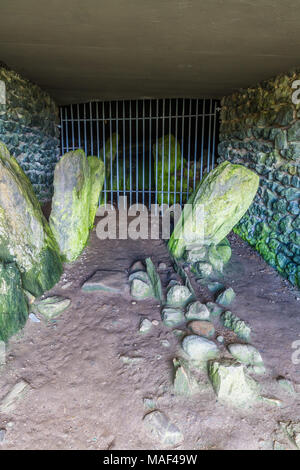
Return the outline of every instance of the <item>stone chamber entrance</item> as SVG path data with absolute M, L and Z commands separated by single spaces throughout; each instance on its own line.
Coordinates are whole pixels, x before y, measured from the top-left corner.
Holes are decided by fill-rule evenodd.
M 299 29 L 295 14 L 300 15 L 299 4 L 290 13 L 279 3 L 259 2 L 266 23 L 262 31 L 255 2 L 175 2 L 171 10 L 167 2 L 142 6 L 137 0 L 108 2 L 100 10 L 98 2 L 86 0 L 85 8 L 72 4 L 41 6 L 32 0 L 18 14 L 15 2 L 4 2 L 0 19 L 3 54 L 0 64 L 0 450 L 18 449 L 147 450 L 176 452 L 208 450 L 300 450 L 300 112 Z M 22 26 L 20 37 L 12 19 Z M 57 7 L 63 9 L 61 19 L 57 20 Z M 280 44 L 274 37 L 274 30 L 280 32 Z M 278 15 L 287 21 L 278 23 Z

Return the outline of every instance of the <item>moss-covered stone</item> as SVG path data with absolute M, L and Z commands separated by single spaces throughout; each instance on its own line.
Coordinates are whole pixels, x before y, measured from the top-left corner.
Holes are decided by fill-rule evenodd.
M 200 184 L 189 200 L 173 232 L 168 245 L 171 253 L 177 258 L 182 258 L 186 246 L 190 247 L 202 245 L 219 244 L 226 236 L 245 213 L 252 202 L 258 188 L 259 178 L 255 173 L 240 165 L 233 165 L 228 162 L 224 162 L 213 170 Z M 202 214 L 197 210 L 203 208 L 203 219 L 200 225 L 199 218 Z
M 2 144 L 0 148 L 0 259 L 6 262 L 15 262 L 21 272 L 23 287 L 35 296 L 39 296 L 46 290 L 50 289 L 59 279 L 62 272 L 62 267 L 57 244 L 49 226 L 42 212 L 38 201 L 34 193 L 30 182 L 15 159 L 9 156 L 7 148 Z
M 104 182 L 105 177 L 104 164 L 102 160 L 94 156 L 89 156 L 88 161 L 90 168 L 90 198 L 89 221 L 89 226 L 90 230 L 93 227 L 96 214 L 99 204 L 99 200 L 102 189 Z
M 22 288 L 21 274 L 17 267 L 14 263 L 0 263 L 0 295 L 1 299 L 0 306 L 0 341 L 7 341 L 10 337 L 21 329 L 25 325 L 28 315 L 28 307 L 26 297 Z
M 50 226 L 59 246 L 60 252 L 64 260 L 69 262 L 75 260 L 82 251 L 86 244 L 89 236 L 89 229 L 91 221 L 90 205 L 91 201 L 91 169 L 87 158 L 82 150 L 76 150 L 65 154 L 56 166 L 54 176 L 54 193 L 52 201 L 52 209 L 50 217 Z

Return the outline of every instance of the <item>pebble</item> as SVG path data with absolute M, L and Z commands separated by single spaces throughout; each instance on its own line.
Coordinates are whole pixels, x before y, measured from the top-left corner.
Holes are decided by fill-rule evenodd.
M 159 325 L 159 321 L 157 320 L 152 320 L 152 324 L 155 326 L 158 326 Z
M 143 420 L 144 424 L 146 430 L 153 439 L 163 445 L 170 446 L 177 445 L 183 441 L 183 436 L 181 432 L 177 426 L 171 422 L 169 418 L 163 413 L 160 411 L 156 410 L 146 414 Z
M 140 328 L 139 329 L 140 333 L 148 333 L 151 329 L 153 325 L 151 321 L 150 321 L 146 318 L 142 320 L 140 324 Z
M 215 332 L 215 329 L 212 323 L 207 321 L 193 321 L 188 324 L 188 326 L 194 334 L 202 336 L 209 338 L 214 336 Z
M 40 321 L 34 313 L 30 313 L 29 315 L 29 319 L 34 323 L 40 323 Z

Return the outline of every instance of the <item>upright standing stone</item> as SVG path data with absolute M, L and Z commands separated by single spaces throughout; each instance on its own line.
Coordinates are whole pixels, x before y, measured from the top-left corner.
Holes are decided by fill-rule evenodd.
M 50 228 L 41 210 L 40 205 L 34 193 L 30 182 L 15 159 L 11 157 L 5 145 L 1 143 L 0 148 L 0 259 L 4 262 L 15 262 L 21 272 L 23 288 L 37 297 L 50 288 L 60 279 L 62 268 L 58 247 Z
M 171 252 L 176 258 L 181 258 L 186 248 L 192 249 L 204 245 L 219 244 L 226 236 L 246 212 L 252 201 L 258 188 L 259 180 L 258 176 L 253 172 L 241 165 L 234 165 L 225 161 L 208 174 L 208 176 L 201 181 L 198 187 L 189 200 L 173 232 L 168 245 Z M 201 213 L 200 208 L 203 208 L 203 219 L 199 220 Z
M 57 241 L 60 249 L 61 254 L 64 260 L 69 262 L 75 260 L 82 251 L 86 244 L 89 236 L 90 216 L 91 172 L 89 163 L 85 153 L 81 150 L 77 150 L 66 153 L 61 159 L 56 166 L 54 174 L 54 193 L 52 201 L 52 209 L 50 217 L 50 226 Z
M 93 226 L 98 206 L 99 206 L 99 200 L 105 177 L 105 169 L 104 164 L 102 160 L 94 156 L 89 156 L 88 161 L 90 168 L 90 179 L 91 177 L 90 186 L 91 184 L 90 191 L 91 191 L 90 196 L 89 224 L 89 229 L 93 228 Z

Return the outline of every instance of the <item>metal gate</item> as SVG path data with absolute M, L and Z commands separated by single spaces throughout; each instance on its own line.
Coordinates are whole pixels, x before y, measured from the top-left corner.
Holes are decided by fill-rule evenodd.
M 184 204 L 204 175 L 214 167 L 216 146 L 218 101 L 211 99 L 164 99 L 132 101 L 92 102 L 81 104 L 60 107 L 61 132 L 61 154 L 81 147 L 87 155 L 95 155 L 104 160 L 106 175 L 101 200 L 101 204 L 114 203 L 119 204 L 119 196 L 127 196 L 129 204 L 142 203 L 149 207 L 153 204 L 171 204 L 176 203 Z

